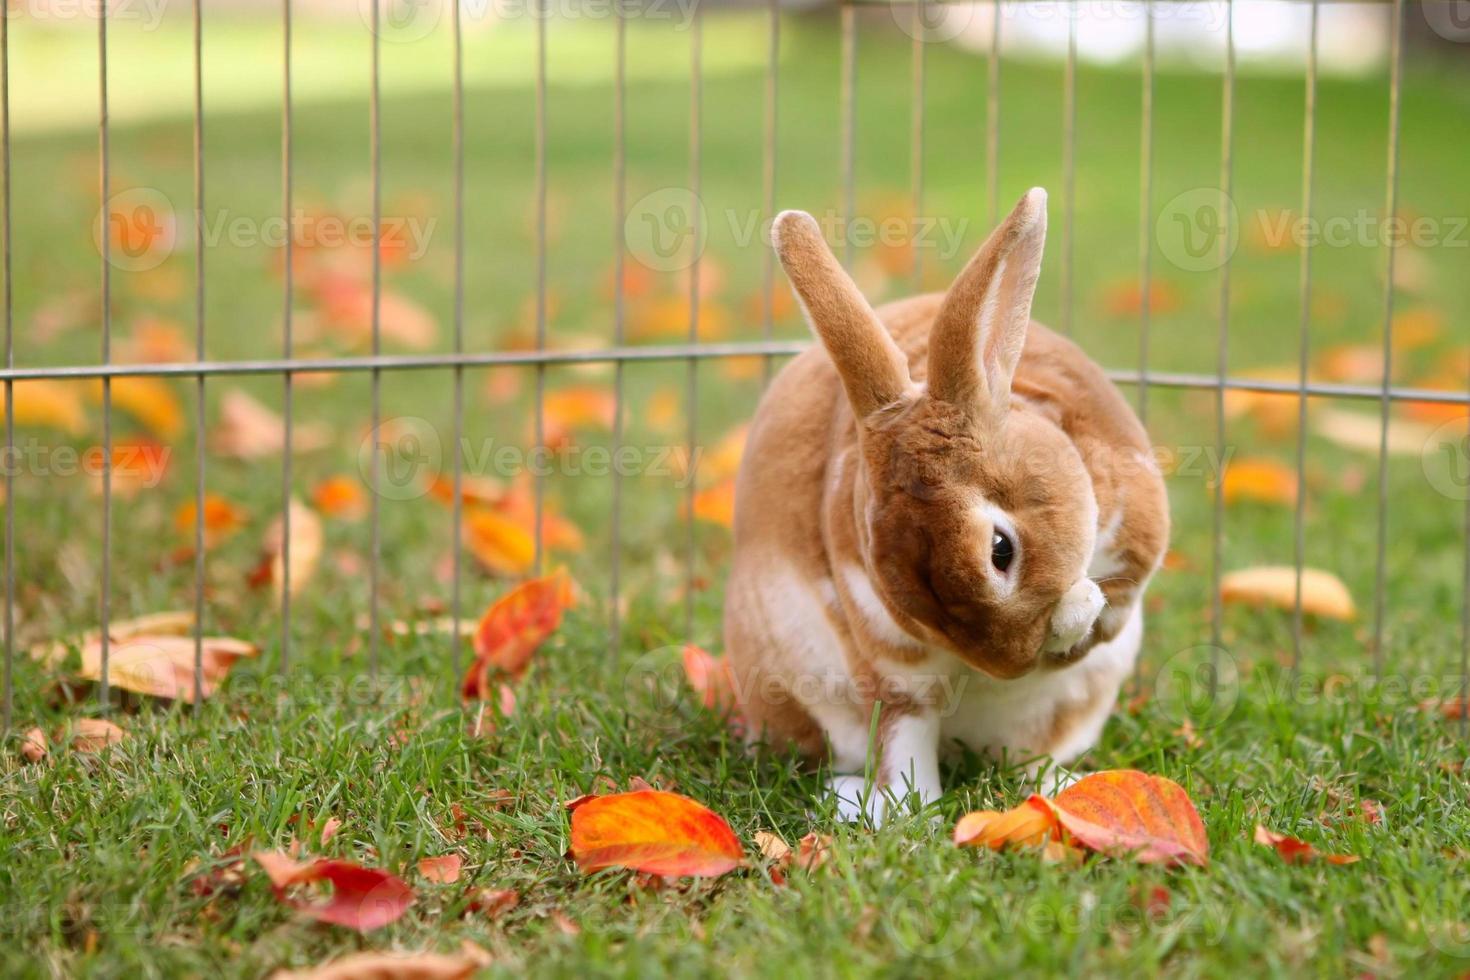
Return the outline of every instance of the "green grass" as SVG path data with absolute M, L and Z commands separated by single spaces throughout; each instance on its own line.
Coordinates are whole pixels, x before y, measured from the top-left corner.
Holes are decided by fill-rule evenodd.
M 1298 682 L 1289 675 L 1290 615 L 1228 610 L 1221 656 L 1237 675 L 1215 706 L 1187 701 L 1171 684 L 1198 667 L 1210 638 L 1211 458 L 1170 478 L 1178 564 L 1152 587 L 1140 710 L 1118 714 L 1087 766 L 1140 768 L 1179 780 L 1197 801 L 1213 847 L 1210 868 L 1169 873 L 1101 860 L 1076 871 L 951 848 L 947 830 L 966 809 L 1013 805 L 1025 793 L 1014 770 L 972 760 L 951 772 L 938 812 L 870 832 L 837 826 L 816 798 L 820 779 L 775 752 L 749 754 L 673 685 L 644 683 L 683 638 L 681 489 L 668 476 L 633 476 L 624 487 L 623 587 L 630 606 L 622 646 L 608 649 L 609 478 L 554 476 L 547 493 L 588 535 L 585 549 L 561 556 L 588 594 L 521 688 L 518 710 L 490 740 L 468 738 L 454 704 L 450 653 L 439 640 L 385 642 L 378 683 L 369 682 L 365 638 L 367 525 L 330 523 L 323 568 L 295 605 L 291 670 L 280 679 L 279 613 L 244 580 L 282 493 L 279 467 L 208 456 L 208 485 L 251 511 L 250 528 L 210 553 L 208 626 L 258 641 L 265 650 L 199 712 L 146 708 L 122 718 L 133 738 L 106 756 L 24 766 L 9 748 L 0 764 L 0 886 L 6 975 L 256 975 L 359 948 L 453 948 L 466 937 L 494 952 L 492 972 L 775 975 L 1072 973 L 1460 975 L 1470 956 L 1449 926 L 1470 907 L 1464 740 L 1453 726 L 1415 708 L 1457 684 L 1464 505 L 1437 492 L 1417 454 L 1391 459 L 1384 685 L 1372 682 L 1376 459 L 1312 436 L 1308 443 L 1307 561 L 1341 574 L 1363 610 L 1357 624 L 1310 623 Z M 467 90 L 467 346 L 488 350 L 523 332 L 534 267 L 530 46 L 522 24 L 467 40 L 467 62 L 497 66 Z M 552 29 L 549 52 L 550 337 L 560 347 L 607 344 L 614 330 L 604 287 L 612 246 L 610 32 L 593 22 Z M 654 892 L 620 873 L 581 877 L 567 859 L 566 799 L 638 775 L 707 802 L 750 844 L 756 830 L 836 833 L 835 860 L 779 889 L 756 871 Z M 14 143 L 17 363 L 90 363 L 98 357 L 95 136 L 81 129 L 37 127 Z M 331 813 L 346 822 L 326 852 L 394 868 L 457 847 L 477 885 L 520 888 L 522 905 L 495 923 L 466 915 L 459 889 L 424 885 L 404 919 L 364 939 L 297 920 L 252 872 L 239 894 L 200 898 L 188 882 L 231 846 L 284 847 L 303 821 Z M 1083 66 L 1079 79 L 1075 321 L 1077 336 L 1107 366 L 1136 365 L 1137 315 L 1107 310 L 1109 291 L 1137 277 L 1137 72 Z M 449 115 L 443 37 L 385 50 L 384 214 L 440 221 L 421 260 L 386 270 L 387 285 L 433 310 L 446 351 L 452 282 Z M 761 282 L 762 247 L 737 241 L 730 221 L 761 205 L 760 20 L 709 18 L 702 189 L 734 339 L 761 336 L 743 307 Z M 72 634 L 97 623 L 100 511 L 90 481 L 31 473 L 16 478 L 18 644 Z M 302 207 L 358 215 L 368 210 L 367 108 L 340 28 L 306 22 L 301 44 L 321 52 L 298 90 L 296 195 Z M 924 214 L 968 222 L 959 254 L 924 256 L 926 276 L 942 282 L 980 241 L 985 225 L 984 62 L 938 45 L 929 50 Z M 819 211 L 838 204 L 837 40 L 827 16 L 786 21 L 782 63 L 779 205 Z M 259 221 L 280 211 L 275 63 L 233 53 L 220 26 L 215 65 L 241 64 L 240 97 L 207 121 L 209 207 Z M 1404 83 L 1402 207 L 1435 218 L 1470 214 L 1460 138 L 1468 107 L 1463 72 L 1415 56 Z M 161 487 L 114 504 L 113 616 L 188 606 L 194 566 L 172 562 L 174 508 L 193 494 L 194 439 L 183 437 Z M 628 38 L 635 72 L 628 94 L 628 199 L 687 182 L 688 84 L 675 72 L 689 35 L 637 24 Z M 878 19 L 863 24 L 857 125 L 858 202 L 875 216 L 898 208 L 908 189 L 908 44 Z M 1382 208 L 1387 105 L 1382 78 L 1322 80 L 1317 199 L 1322 215 Z M 1244 72 L 1237 94 L 1236 204 L 1242 215 L 1297 206 L 1302 115 L 1300 80 Z M 269 248 L 222 244 L 208 249 L 207 349 L 214 358 L 278 355 L 281 286 Z M 1298 257 L 1244 242 L 1232 264 L 1231 370 L 1294 364 Z M 1003 74 L 1001 201 L 1036 183 L 1051 187 L 1059 231 L 1061 76 L 1058 66 L 1007 61 Z M 1155 214 L 1178 193 L 1218 179 L 1219 79 L 1167 71 L 1158 80 Z M 384 619 L 448 598 L 449 514 L 422 497 L 382 501 Z M 1313 345 L 1376 342 L 1381 328 L 1382 251 L 1350 246 L 1315 250 Z M 1152 368 L 1214 372 L 1219 277 L 1176 269 L 1154 245 L 1154 271 L 1177 301 L 1153 317 Z M 155 186 L 183 209 L 191 199 L 189 119 L 139 116 L 113 131 L 114 187 Z M 1414 248 L 1398 304 L 1442 313 L 1447 336 L 1397 366 L 1397 380 L 1418 381 L 1464 344 L 1463 250 Z M 297 494 L 328 474 L 353 473 L 368 414 L 368 377 L 297 393 L 296 416 L 332 425 L 333 446 L 295 461 Z M 192 256 L 184 249 L 151 273 L 114 272 L 113 322 L 120 338 L 149 315 L 192 325 Z M 1292 560 L 1291 510 L 1245 504 L 1227 511 L 1224 568 Z M 1212 396 L 1152 390 L 1148 422 L 1159 445 L 1216 453 Z M 478 369 L 466 372 L 467 434 L 474 446 L 526 444 L 532 372 L 511 404 L 491 404 Z M 444 371 L 384 375 L 384 416 L 418 416 L 450 438 L 450 384 Z M 682 444 L 684 421 L 660 431 L 645 409 L 655 391 L 684 392 L 683 365 L 628 367 L 629 445 Z M 752 412 L 760 386 L 702 366 L 697 439 L 709 445 Z M 698 528 L 695 640 L 716 650 L 727 533 Z M 51 728 L 96 706 L 56 704 L 49 674 L 22 656 L 16 664 L 16 723 Z M 1256 822 L 1365 859 L 1352 867 L 1288 866 L 1250 839 Z M 148 45 L 120 39 L 113 88 L 153 91 L 165 63 L 187 80 L 186 48 L 150 61 Z M 1232 420 L 1225 452 L 1293 460 L 1294 442 Z M 1060 235 L 1053 234 L 1036 314 L 1058 322 Z M 279 405 L 278 379 L 211 381 L 209 415 L 232 386 Z M 505 588 L 472 570 L 464 592 L 472 614 Z M 547 386 L 610 382 L 611 371 L 556 369 Z M 1157 885 L 1173 893 L 1168 913 L 1150 920 L 1136 908 Z M 456 802 L 485 832 L 447 840 Z M 1384 804 L 1381 826 L 1344 818 L 1365 798 Z M 35 72 L 12 78 L 17 103 L 52 83 Z M 240 47 L 268 49 L 268 29 L 242 24 Z M 64 41 L 16 30 L 17 59 L 31 46 Z M 654 288 L 679 295 L 679 276 L 663 275 Z M 70 303 L 70 330 L 45 330 Z M 54 432 L 19 430 L 51 448 Z M 92 97 L 83 72 L 71 101 Z M 582 926 L 565 936 L 553 911 Z

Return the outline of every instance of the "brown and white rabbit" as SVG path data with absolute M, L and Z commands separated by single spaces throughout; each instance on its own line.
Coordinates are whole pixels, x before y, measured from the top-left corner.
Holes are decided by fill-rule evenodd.
M 1025 195 L 944 294 L 921 295 L 872 309 L 834 258 L 812 217 L 784 211 L 772 225 L 773 244 L 820 344 L 791 361 L 768 388 L 752 424 L 736 490 L 733 565 L 726 594 L 725 641 L 739 700 L 753 737 L 792 743 L 814 760 L 829 752 L 836 774 L 862 774 L 872 753 L 877 785 L 893 796 L 914 792 L 924 803 L 941 795 L 938 754 L 958 742 L 980 752 L 1065 765 L 1094 745 L 1137 656 L 1142 636 L 1141 594 L 1167 549 L 1169 523 L 1166 491 L 1145 431 L 1120 393 L 1076 345 L 1029 320 L 1046 231 L 1046 194 L 1038 187 Z M 831 786 L 848 818 L 863 777 L 838 775 Z M 882 794 L 869 797 L 870 814 L 881 820 Z

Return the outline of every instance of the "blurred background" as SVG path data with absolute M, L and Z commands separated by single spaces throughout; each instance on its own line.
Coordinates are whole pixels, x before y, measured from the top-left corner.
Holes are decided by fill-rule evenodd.
M 676 344 L 688 339 L 695 292 L 701 341 L 762 341 L 807 337 L 783 280 L 766 293 L 768 200 L 818 213 L 874 301 L 944 286 L 1015 198 L 1034 184 L 1051 190 L 1051 233 L 1035 317 L 1069 331 L 1107 368 L 1215 375 L 1223 315 L 1231 375 L 1295 382 L 1301 327 L 1301 245 L 1313 239 L 1308 332 L 1314 381 L 1377 387 L 1384 374 L 1392 3 L 1321 3 L 1313 221 L 1301 214 L 1309 3 L 1131 3 L 884 4 L 767 6 L 664 0 L 626 6 L 626 201 L 615 198 L 616 19 L 610 2 L 545 4 L 545 220 L 537 220 L 537 12 L 524 0 L 464 0 L 464 345 L 471 352 L 535 348 L 540 309 L 548 348 L 586 351 L 615 343 L 617 294 L 628 344 Z M 192 4 L 177 0 L 111 0 L 109 17 L 110 207 L 99 199 L 97 4 L 75 0 L 21 0 L 8 5 L 15 364 L 97 364 L 102 348 L 101 238 L 109 236 L 111 356 L 148 363 L 196 357 Z M 381 0 L 381 239 L 372 239 L 370 145 L 371 0 L 292 2 L 293 354 L 314 359 L 370 349 L 372 252 L 381 260 L 384 351 L 448 353 L 454 342 L 452 11 L 438 0 Z M 620 558 L 629 647 L 682 640 L 687 582 L 695 589 L 694 641 L 716 649 L 734 464 L 766 367 L 748 357 L 701 362 L 693 404 L 685 362 L 632 362 L 625 368 L 624 443 L 646 453 L 624 482 Z M 204 342 L 208 359 L 280 358 L 286 297 L 282 184 L 283 25 L 280 3 L 203 0 Z M 1394 251 L 1392 382 L 1462 392 L 1470 380 L 1466 143 L 1470 127 L 1470 17 L 1459 3 L 1405 4 L 1397 213 L 1419 230 Z M 1171 476 L 1176 545 L 1153 596 L 1155 654 L 1209 638 L 1213 489 L 1231 461 L 1250 465 L 1228 495 L 1222 568 L 1292 562 L 1297 441 L 1295 396 L 1229 392 L 1225 446 L 1217 445 L 1214 392 L 1150 387 L 1146 419 Z M 84 454 L 100 439 L 100 386 L 91 380 L 17 383 L 16 579 L 22 645 L 97 621 L 101 496 Z M 1392 408 L 1386 628 L 1395 654 L 1455 663 L 1464 561 L 1465 405 L 1406 402 Z M 297 629 L 310 657 L 339 658 L 360 646 L 370 550 L 362 461 L 371 456 L 369 375 L 342 371 L 297 376 L 292 492 L 323 521 L 321 558 L 298 574 Z M 269 585 L 270 527 L 282 511 L 281 377 L 212 377 L 205 388 L 209 622 L 272 645 L 279 613 Z M 115 441 L 161 468 L 135 475 L 114 455 L 113 616 L 192 603 L 196 382 L 187 378 L 114 382 Z M 445 488 L 454 440 L 450 370 L 383 373 L 385 436 L 427 448 L 410 480 L 381 499 L 384 622 L 445 611 L 455 546 Z M 534 562 L 532 478 L 514 461 L 534 444 L 535 367 L 465 370 L 466 609 L 470 615 Z M 1363 651 L 1372 626 L 1379 424 L 1376 401 L 1313 399 L 1305 481 L 1307 561 L 1343 577 L 1363 613 L 1356 622 L 1313 624 L 1311 656 L 1337 663 Z M 615 405 L 610 364 L 546 369 L 546 442 L 560 449 L 544 487 L 548 563 L 567 564 L 604 616 L 611 577 L 613 476 L 567 460 L 610 441 Z M 1284 656 L 1291 619 L 1232 612 L 1224 636 L 1266 656 Z M 1226 28 L 1234 16 L 1233 182 L 1221 196 Z M 669 252 L 660 236 L 691 208 L 701 208 L 700 235 Z M 844 188 L 845 65 L 851 64 L 851 205 Z M 1153 22 L 1152 139 L 1146 156 L 1144 65 Z M 686 436 L 692 407 L 699 460 L 691 514 Z M 1069 88 L 1066 51 L 1075 25 L 1076 74 Z M 537 290 L 538 243 L 545 242 L 545 293 Z M 693 520 L 693 579 L 684 540 Z M 68 471 L 57 448 L 82 454 Z

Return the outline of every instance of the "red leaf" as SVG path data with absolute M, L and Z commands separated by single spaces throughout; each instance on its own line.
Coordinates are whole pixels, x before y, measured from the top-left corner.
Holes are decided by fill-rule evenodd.
M 525 672 L 535 651 L 559 627 L 563 612 L 573 604 L 574 588 L 570 578 L 563 569 L 551 575 L 524 583 L 495 602 L 482 618 L 473 639 L 477 660 L 469 669 L 462 686 L 462 694 L 466 699 L 483 698 L 489 694 L 487 669 L 492 667 L 519 678 Z
M 1284 861 L 1290 864 L 1303 864 L 1318 860 L 1337 865 L 1345 865 L 1358 862 L 1360 857 L 1353 855 L 1329 854 L 1318 851 L 1313 845 L 1269 829 L 1262 825 L 1256 825 L 1254 839 L 1256 843 L 1274 848 Z
M 691 687 L 700 696 L 703 707 L 725 714 L 735 710 L 736 702 L 733 680 L 728 659 L 715 656 L 693 644 L 686 644 L 682 652 L 683 667 Z
M 1186 792 L 1173 781 L 1130 769 L 1089 774 L 1052 800 L 1060 823 L 1076 842 L 1096 852 L 1129 853 L 1139 862 L 1171 864 L 1191 863 L 1203 866 L 1208 863 L 1208 843 L 1202 822 Z
M 644 790 L 580 800 L 572 811 L 571 855 L 584 873 L 615 866 L 665 876 L 720 876 L 744 863 L 743 848 L 726 821 L 699 803 L 680 795 L 656 790 Z
M 281 852 L 258 852 L 252 855 L 270 877 L 277 897 L 311 918 L 364 932 L 387 925 L 401 917 L 415 898 L 413 890 L 400 878 L 380 869 L 365 868 L 350 861 L 328 859 L 300 862 Z M 326 880 L 334 887 L 327 900 L 314 902 L 286 896 L 290 887 Z

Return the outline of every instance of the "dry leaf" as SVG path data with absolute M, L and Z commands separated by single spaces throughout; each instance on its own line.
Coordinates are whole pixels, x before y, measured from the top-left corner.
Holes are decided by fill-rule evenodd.
M 487 918 L 494 919 L 514 909 L 519 904 L 520 896 L 518 891 L 512 888 L 496 889 L 478 889 L 472 896 L 466 907 L 467 912 L 482 912 Z
M 45 732 L 38 727 L 32 727 L 22 737 L 20 749 L 21 755 L 28 761 L 34 763 L 42 761 L 48 753 L 48 742 Z
M 205 548 L 213 547 L 236 533 L 246 522 L 248 515 L 229 500 L 217 494 L 207 493 L 204 499 L 203 524 Z M 180 506 L 175 513 L 175 526 L 180 533 L 192 539 L 199 513 L 197 500 L 191 499 Z
M 1334 408 L 1322 408 L 1314 415 L 1313 428 L 1318 434 L 1341 447 L 1374 455 L 1379 454 L 1382 432 L 1381 417 L 1353 410 Z M 1427 442 L 1435 435 L 1434 427 L 1422 422 L 1399 418 L 1389 418 L 1387 448 L 1389 455 L 1420 456 Z
M 742 846 L 727 822 L 704 806 L 682 795 L 655 790 L 643 790 L 606 796 L 594 796 L 579 803 L 572 811 L 571 855 L 584 873 L 614 866 L 664 876 L 719 876 L 745 863 Z
M 86 431 L 87 422 L 82 400 L 84 387 L 79 384 L 46 379 L 16 380 L 13 385 L 16 425 L 52 428 L 73 436 L 80 436 Z M 0 421 L 5 417 L 5 400 L 0 397 Z
M 1221 601 L 1252 606 L 1273 606 L 1285 609 L 1294 609 L 1296 600 L 1296 572 L 1293 566 L 1262 566 L 1232 572 L 1224 576 L 1221 583 Z M 1356 617 L 1356 611 L 1352 598 L 1345 584 L 1336 576 L 1324 570 L 1305 568 L 1302 575 L 1302 605 L 1304 612 L 1323 617 L 1347 621 Z
M 1243 500 L 1250 500 L 1264 503 L 1289 505 L 1295 503 L 1298 487 L 1297 475 L 1293 470 L 1274 460 L 1243 458 L 1228 462 L 1224 473 L 1222 493 L 1227 504 Z
M 124 740 L 128 735 L 123 729 L 106 719 L 84 718 L 78 720 L 73 724 L 70 746 L 75 751 L 88 754 L 97 753 Z
M 233 388 L 223 394 L 220 409 L 220 418 L 210 440 L 216 452 L 249 461 L 258 460 L 281 454 L 285 445 L 284 422 L 282 417 L 242 390 Z M 293 454 L 307 453 L 326 447 L 331 441 L 330 429 L 322 423 L 293 420 L 292 443 Z
M 142 634 L 111 642 L 109 652 L 109 682 L 113 687 L 151 696 L 194 703 L 196 644 L 192 636 Z M 205 636 L 202 641 L 201 676 L 201 695 L 209 698 L 227 676 L 237 660 L 258 655 L 258 649 L 248 642 L 231 637 Z M 82 648 L 79 678 L 96 682 L 101 680 L 101 637 L 87 641 Z
M 110 385 L 112 406 L 116 409 L 129 415 L 160 439 L 173 441 L 184 431 L 183 409 L 173 388 L 163 377 L 141 376 L 118 376 L 111 379 Z M 103 390 L 102 381 L 94 381 L 90 390 L 94 399 L 100 402 Z
M 1187 793 L 1173 781 L 1132 770 L 1120 770 L 1090 774 L 1060 793 L 1052 802 L 1057 818 L 1071 840 L 1093 851 L 1130 856 L 1141 863 L 1192 864 L 1203 866 L 1208 863 L 1208 842 L 1201 819 Z
M 535 553 L 534 528 L 497 510 L 470 508 L 463 515 L 463 539 L 467 549 L 490 573 L 508 577 L 515 577 L 525 574 L 534 565 Z
M 1370 344 L 1344 344 L 1328 348 L 1321 352 L 1317 359 L 1318 374 L 1323 378 L 1332 382 L 1361 384 L 1381 383 L 1384 371 L 1384 361 L 1382 347 Z
M 342 825 L 342 821 L 334 817 L 329 817 L 322 825 L 319 832 L 319 842 L 324 847 L 336 834 Z
M 611 430 L 615 421 L 616 401 L 612 392 L 602 387 L 585 386 L 562 389 L 547 393 L 544 400 L 543 433 L 543 445 L 554 448 L 570 444 L 575 430 L 585 428 Z
M 693 499 L 693 512 L 696 519 L 729 528 L 733 526 L 735 506 L 735 480 L 729 479 L 718 484 L 696 492 Z
M 682 652 L 682 661 L 686 677 L 691 687 L 700 697 L 704 707 L 722 714 L 733 712 L 736 707 L 735 687 L 728 658 L 715 657 L 696 645 L 686 644 Z
M 462 858 L 455 854 L 423 858 L 417 862 L 417 868 L 420 874 L 427 880 L 434 883 L 449 884 L 459 880 L 462 866 Z
M 312 503 L 325 517 L 352 521 L 359 520 L 369 512 L 368 500 L 360 479 L 339 475 L 322 480 L 312 490 Z
M 953 841 L 958 846 L 984 846 L 998 851 L 1008 845 L 1021 846 L 1039 845 L 1062 836 L 1054 811 L 1044 798 L 1033 794 L 1025 803 L 1007 811 L 975 811 L 962 816 L 953 830 Z
M 757 848 L 765 859 L 772 862 L 783 863 L 790 857 L 792 850 L 788 844 L 776 833 L 767 831 L 757 831 L 754 837 Z
M 476 659 L 465 676 L 461 694 L 467 699 L 484 698 L 490 690 L 489 673 L 495 669 L 516 678 L 525 673 L 536 650 L 559 627 L 563 613 L 574 604 L 575 587 L 566 571 L 560 569 L 550 575 L 524 583 L 494 602 L 483 616 L 473 638 Z
M 282 852 L 256 852 L 251 856 L 267 873 L 278 898 L 312 918 L 364 932 L 384 926 L 400 918 L 415 899 L 412 889 L 398 877 L 380 869 L 365 868 L 351 861 L 328 859 L 299 862 Z M 321 901 L 288 898 L 287 892 L 291 887 L 325 880 L 333 886 L 331 897 Z
M 321 521 L 316 512 L 294 497 L 289 503 L 290 525 L 290 592 L 293 597 L 297 596 L 313 578 L 319 565 L 324 543 L 324 533 Z M 264 536 L 263 556 L 256 584 L 273 584 L 278 603 L 281 597 L 281 586 L 286 569 L 284 550 L 284 519 L 278 516 L 267 529 Z
M 1336 865 L 1345 865 L 1358 862 L 1360 857 L 1353 855 L 1328 854 L 1318 851 L 1313 845 L 1271 830 L 1259 824 L 1255 828 L 1254 839 L 1257 844 L 1272 847 L 1289 864 L 1304 864 L 1319 860 Z
M 269 980 L 464 980 L 491 963 L 490 954 L 466 942 L 461 953 L 450 955 L 426 952 L 405 953 L 393 952 L 362 952 L 350 954 L 315 968 L 299 971 L 276 971 Z

